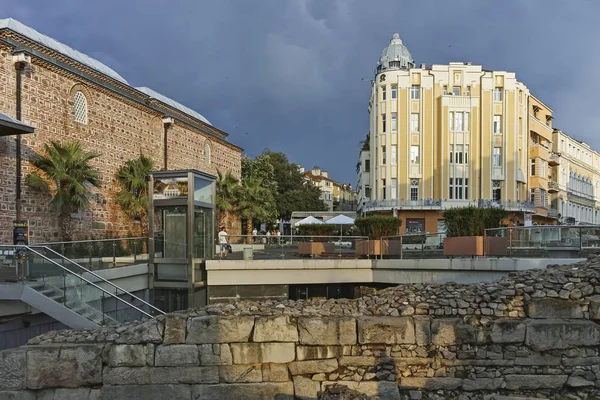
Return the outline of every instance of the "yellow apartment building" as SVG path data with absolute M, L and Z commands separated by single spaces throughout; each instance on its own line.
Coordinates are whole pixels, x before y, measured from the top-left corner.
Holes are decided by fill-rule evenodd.
M 444 230 L 442 211 L 446 208 L 471 205 L 486 207 L 503 207 L 523 221 L 524 213 L 535 212 L 528 190 L 527 176 L 530 159 L 527 155 L 529 136 L 528 121 L 530 94 L 528 88 L 517 80 L 514 72 L 490 71 L 469 63 L 451 63 L 447 65 L 416 66 L 408 49 L 403 44 L 398 34 L 394 34 L 390 43 L 383 51 L 376 68 L 369 105 L 370 127 L 367 150 L 361 151 L 359 167 L 359 213 L 364 214 L 375 212 L 398 215 L 404 222 L 401 231 L 414 232 L 435 232 Z
M 302 170 L 304 177 L 321 190 L 321 199 L 327 206 L 329 211 L 356 211 L 357 196 L 351 185 L 338 182 L 330 178 L 328 172 L 323 170 L 317 166 L 314 166 L 309 173 Z

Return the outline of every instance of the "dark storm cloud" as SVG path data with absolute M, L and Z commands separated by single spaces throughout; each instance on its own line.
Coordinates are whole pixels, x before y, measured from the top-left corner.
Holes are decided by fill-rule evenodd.
M 600 10 L 600 1 L 523 0 L 484 1 L 474 0 L 437 1 L 363 0 L 145 0 L 77 2 L 69 0 L 2 0 L 1 17 L 12 17 L 109 65 L 135 86 L 148 86 L 199 111 L 218 127 L 230 133 L 230 139 L 254 156 L 266 147 L 286 152 L 291 160 L 309 168 L 316 164 L 330 171 L 332 178 L 354 183 L 358 144 L 368 132 L 367 109 L 370 79 L 377 59 L 394 32 L 398 32 L 418 63 L 446 63 L 450 61 L 471 61 L 490 69 L 514 71 L 533 93 L 554 110 L 556 126 L 600 150 L 599 119 L 595 99 L 600 86 L 599 55 L 595 47 L 600 30 L 595 20 Z

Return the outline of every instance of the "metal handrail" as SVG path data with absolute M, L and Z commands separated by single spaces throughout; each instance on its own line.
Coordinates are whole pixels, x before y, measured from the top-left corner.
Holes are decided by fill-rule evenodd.
M 123 238 L 101 239 L 93 239 L 87 240 L 71 241 L 57 242 L 35 243 L 31 245 L 40 246 L 54 245 L 61 244 L 81 243 L 104 242 L 108 242 L 124 240 L 131 240 L 150 239 L 146 237 L 128 237 L 127 238 Z
M 149 318 L 154 320 L 154 316 L 145 312 L 132 304 L 126 301 L 106 290 L 92 282 L 83 277 L 76 274 L 58 263 L 35 250 L 29 246 L 25 245 L 0 245 L 0 247 L 24 248 L 30 251 L 62 269 L 71 275 L 75 275 L 82 280 L 98 289 L 102 292 L 133 308 Z
M 165 315 L 166 313 L 158 308 L 149 303 L 133 294 L 125 290 L 95 273 L 82 266 L 76 262 L 45 246 L 41 246 L 33 245 L 32 247 L 40 247 L 45 249 L 61 257 L 69 260 L 73 264 L 80 268 L 86 272 L 91 274 L 97 278 L 117 289 L 126 294 L 132 297 L 162 314 Z

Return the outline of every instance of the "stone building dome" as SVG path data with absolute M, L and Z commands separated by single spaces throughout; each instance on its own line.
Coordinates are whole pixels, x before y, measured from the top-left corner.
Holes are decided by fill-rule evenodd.
M 403 43 L 398 33 L 394 33 L 389 45 L 383 50 L 376 68 L 376 73 L 390 69 L 407 69 L 414 68 L 415 64 L 410 52 L 406 46 Z

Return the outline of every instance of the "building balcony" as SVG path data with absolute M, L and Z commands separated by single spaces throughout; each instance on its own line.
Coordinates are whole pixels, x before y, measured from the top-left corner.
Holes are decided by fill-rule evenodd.
M 552 167 L 553 166 L 559 166 L 560 164 L 560 158 L 561 158 L 560 154 L 554 152 L 550 154 L 548 160 L 548 165 Z
M 531 144 L 530 147 L 530 158 L 540 158 L 543 160 L 548 160 L 549 156 L 549 149 L 546 147 L 542 145 L 538 144 Z
M 548 193 L 552 193 L 550 194 L 557 193 L 560 189 L 560 187 L 557 181 L 551 179 L 548 183 Z
M 369 212 L 383 212 L 397 210 L 443 210 L 456 207 L 460 207 L 473 206 L 485 208 L 503 208 L 508 211 L 530 212 L 534 212 L 534 207 L 533 203 L 526 202 L 510 201 L 480 200 L 452 200 L 430 199 L 425 199 L 413 201 L 398 199 L 393 200 L 366 200 L 359 204 L 359 211 L 366 213 Z
M 559 217 L 559 213 L 557 209 L 551 208 L 547 210 L 547 216 L 551 218 L 558 219 Z

